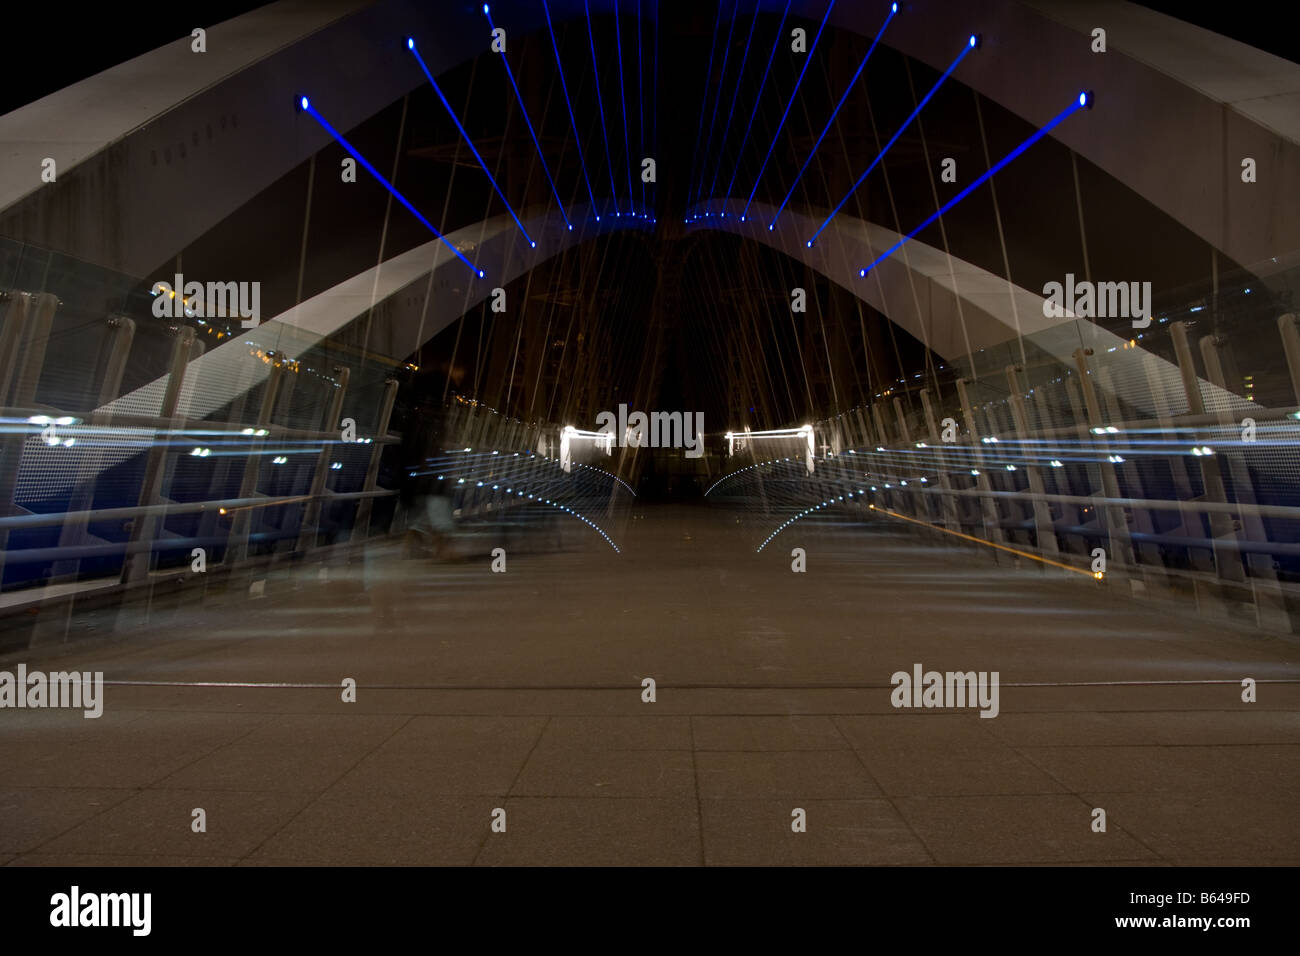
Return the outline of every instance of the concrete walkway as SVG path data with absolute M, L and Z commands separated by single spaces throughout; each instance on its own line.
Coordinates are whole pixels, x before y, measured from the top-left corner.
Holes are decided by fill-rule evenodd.
M 591 534 L 589 547 L 565 553 L 509 555 L 506 574 L 490 573 L 490 558 L 441 566 L 376 549 L 367 562 L 343 568 L 287 567 L 268 578 L 265 597 L 192 601 L 113 642 L 25 662 L 31 670 L 102 670 L 109 685 L 100 720 L 61 710 L 0 710 L 0 862 L 10 865 L 555 864 L 1300 864 L 1300 683 L 1300 669 L 1294 643 L 1129 601 L 1108 585 L 998 567 L 982 552 L 942 548 L 893 523 L 792 528 L 756 556 L 753 528 L 720 508 L 648 506 L 616 536 L 622 555 Z M 923 669 L 1000 672 L 1000 715 L 982 720 L 975 709 L 894 709 L 890 674 Z M 1241 702 L 1241 678 L 1259 680 L 1257 704 Z M 791 573 L 791 547 L 807 548 L 807 573 Z M 345 677 L 358 683 L 355 703 L 341 700 Z M 1094 807 L 1106 810 L 1106 832 L 1092 831 Z M 655 703 L 642 702 L 645 677 L 657 681 Z M 207 832 L 192 831 L 194 809 L 206 811 Z M 794 809 L 806 811 L 806 832 L 792 832 Z M 506 832 L 491 831 L 495 809 L 505 810 Z

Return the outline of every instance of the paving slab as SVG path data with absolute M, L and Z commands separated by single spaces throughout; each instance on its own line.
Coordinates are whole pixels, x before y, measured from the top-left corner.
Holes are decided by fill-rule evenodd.
M 933 857 L 890 802 L 883 799 L 853 800 L 805 800 L 796 808 L 787 801 L 706 799 L 701 802 L 704 824 L 705 862 L 710 865 L 735 866 L 794 865 L 925 865 L 933 863 Z M 803 809 L 804 832 L 793 831 L 795 809 Z
M 298 792 L 277 793 L 224 791 L 146 790 L 134 795 L 37 848 L 41 852 L 53 854 L 102 854 L 132 856 L 185 856 L 239 858 L 245 856 L 284 825 L 308 804 L 313 794 Z M 195 809 L 203 809 L 206 832 L 195 832 Z
M 693 799 L 674 798 L 662 799 L 638 798 L 616 799 L 557 797 L 512 797 L 504 802 L 506 832 L 490 833 L 475 861 L 478 865 L 545 866 L 689 866 L 701 863 L 698 810 Z

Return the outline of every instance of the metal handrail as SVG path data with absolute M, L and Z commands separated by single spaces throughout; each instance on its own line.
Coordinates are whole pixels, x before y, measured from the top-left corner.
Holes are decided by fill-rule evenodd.
M 70 512 L 23 515 L 0 518 L 0 529 L 21 529 L 59 525 L 69 520 L 108 521 L 147 515 L 173 515 L 201 513 L 213 510 L 232 512 L 249 508 L 270 507 L 310 501 L 313 495 L 298 495 L 271 498 L 263 497 L 223 499 L 209 501 L 99 509 Z M 339 493 L 326 491 L 321 497 L 329 501 L 339 501 L 383 497 L 398 494 L 395 490 L 380 489 L 375 491 Z M 0 552 L 3 556 L 24 554 L 23 549 Z

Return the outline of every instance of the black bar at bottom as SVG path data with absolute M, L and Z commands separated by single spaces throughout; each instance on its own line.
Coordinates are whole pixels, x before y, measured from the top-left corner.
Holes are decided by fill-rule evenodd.
M 1001 943 L 1038 941 L 1049 945 L 1097 940 L 1184 944 L 1196 938 L 1223 947 L 1294 930 L 1294 868 L 1042 868 L 609 870 L 575 869 L 450 870 L 421 868 L 37 869 L 0 868 L 0 919 L 6 943 L 32 939 L 116 943 L 125 946 L 201 941 L 204 945 L 276 940 L 335 947 L 346 940 L 422 940 L 434 946 L 501 946 L 506 940 L 527 939 L 535 946 L 584 945 L 695 946 L 710 937 L 729 946 L 751 937 L 768 951 L 787 942 L 803 951 L 895 941 L 907 945 L 966 944 L 973 953 Z

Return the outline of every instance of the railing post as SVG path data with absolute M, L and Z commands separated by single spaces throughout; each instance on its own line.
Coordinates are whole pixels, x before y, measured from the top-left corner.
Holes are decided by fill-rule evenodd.
M 57 298 L 49 293 L 31 294 L 19 293 L 10 301 L 2 347 L 9 349 L 8 354 L 1 356 L 5 382 L 5 389 L 0 391 L 0 405 L 8 394 L 8 386 L 19 360 L 22 342 L 39 343 L 30 345 L 13 389 L 12 404 L 20 408 L 32 406 L 48 337 L 48 328 L 58 304 Z M 16 508 L 14 501 L 18 475 L 25 448 L 30 436 L 20 431 L 0 437 L 0 514 L 12 514 Z M 4 559 L 9 533 L 0 529 L 0 581 L 3 577 Z M 33 353 L 37 356 L 33 367 Z
M 96 430 L 110 428 L 113 418 L 112 411 L 99 411 L 118 397 L 126 364 L 134 338 L 135 322 L 126 316 L 111 316 L 107 321 L 111 339 L 104 377 L 101 383 L 96 402 L 96 410 L 88 416 L 87 425 Z M 95 487 L 101 468 L 102 450 L 97 446 L 95 451 L 85 453 L 67 509 L 70 513 L 87 512 L 93 507 Z M 62 527 L 58 544 L 60 548 L 83 544 L 87 540 L 88 518 L 66 520 Z M 78 573 L 80 565 L 79 559 L 70 558 L 55 562 L 51 574 L 51 580 Z
M 106 429 L 112 424 L 113 413 L 99 411 L 117 397 L 134 334 L 135 322 L 126 316 L 110 316 L 107 321 L 111 343 L 94 410 L 87 418 L 86 424 L 93 430 Z M 93 451 L 84 452 L 66 512 L 79 516 L 65 519 L 61 526 L 58 547 L 70 549 L 88 543 L 89 510 L 93 508 L 94 494 L 103 456 L 101 447 L 96 443 Z M 42 608 L 31 635 L 30 648 L 67 641 L 76 599 L 70 595 L 62 601 L 55 601 Z M 74 581 L 80 569 L 80 558 L 62 558 L 53 563 L 48 583 L 56 583 L 63 577 Z
M 1241 558 L 1248 569 L 1258 626 L 1291 631 L 1290 619 L 1271 556 L 1261 552 L 1241 552 Z M 1239 454 L 1215 455 L 1226 462 L 1238 503 L 1253 506 L 1257 503 L 1255 491 L 1243 452 Z M 1228 381 L 1224 371 L 1226 363 L 1221 352 L 1223 340 L 1215 335 L 1205 335 L 1198 341 L 1209 380 L 1218 387 L 1228 390 Z M 1263 521 L 1252 508 L 1244 508 L 1240 514 L 1241 528 L 1247 541 L 1267 541 L 1267 534 Z M 1217 416 L 1223 426 L 1236 429 L 1237 423 L 1227 409 L 1221 407 Z
M 1115 396 L 1115 391 L 1109 369 L 1099 365 L 1092 371 L 1100 387 L 1100 396 L 1105 405 L 1105 414 L 1110 421 L 1122 421 L 1123 417 L 1119 403 Z M 1142 587 L 1146 587 L 1147 571 L 1152 566 L 1163 569 L 1163 563 L 1158 546 L 1146 541 L 1137 541 L 1130 537 L 1129 545 L 1139 569 L 1143 575 Z M 1130 513 L 1130 533 L 1154 534 L 1156 530 L 1148 510 L 1135 507 Z M 1136 498 L 1147 498 L 1146 490 L 1140 469 L 1132 468 L 1127 476 L 1131 488 L 1136 489 Z
M 268 356 L 271 360 L 271 368 L 265 384 L 252 438 L 249 443 L 238 498 L 245 499 L 253 497 L 257 494 L 257 481 L 260 471 L 262 450 L 265 446 L 267 436 L 257 435 L 258 431 L 269 431 L 286 372 L 280 356 L 272 351 Z M 222 562 L 223 567 L 232 568 L 244 560 L 247 556 L 253 512 L 252 507 L 244 507 L 234 511 Z
M 147 457 L 138 503 L 141 507 L 162 503 L 161 489 L 172 434 L 182 428 L 184 423 L 176 414 L 183 384 L 195 337 L 195 329 L 188 327 L 172 327 L 174 337 L 169 362 L 169 371 L 159 415 L 167 424 L 156 429 Z M 165 519 L 165 515 L 149 514 L 133 519 L 129 546 L 124 561 L 121 578 L 124 584 L 139 581 L 147 576 L 152 563 L 152 543 Z M 139 547 L 142 541 L 148 546 Z
M 1199 514 L 1188 504 L 1195 498 L 1185 459 L 1180 455 L 1169 459 L 1169 463 L 1175 497 L 1181 504 L 1179 510 L 1180 524 L 1177 529 L 1168 529 L 1165 533 L 1198 538 L 1205 537 Z M 1169 391 L 1165 388 L 1164 379 L 1165 365 L 1152 353 L 1144 353 L 1143 362 L 1158 426 L 1163 430 L 1173 433 L 1173 415 L 1169 402 Z M 1213 571 L 1213 555 L 1204 556 L 1204 550 L 1188 548 L 1190 562 L 1199 569 Z
M 992 490 L 988 476 L 980 441 L 980 432 L 976 422 L 968 391 L 969 381 L 963 378 L 957 381 L 956 385 L 963 416 L 972 445 L 972 450 L 978 473 L 976 483 L 979 490 L 986 493 Z M 1005 534 L 1001 524 L 1000 512 L 996 500 L 986 494 L 982 494 L 979 499 L 985 527 L 985 534 L 988 540 L 998 543 L 1005 543 Z
M 167 426 L 156 430 L 149 450 L 138 503 L 142 507 L 161 503 L 161 486 L 168 454 L 170 437 L 183 426 L 183 421 L 175 416 L 195 334 L 193 327 L 174 328 L 168 378 L 159 415 L 161 419 L 170 420 Z M 132 584 L 147 578 L 152 562 L 152 543 L 155 539 L 157 530 L 165 521 L 165 515 L 141 514 L 133 520 L 130 539 L 121 574 L 121 583 Z
M 323 438 L 323 445 L 318 457 L 309 492 L 310 498 L 304 509 L 295 550 L 305 552 L 314 545 L 319 531 L 319 523 L 322 512 L 325 486 L 329 470 L 333 439 Z M 333 370 L 338 377 L 334 393 L 327 406 L 322 432 L 327 433 L 338 429 L 343 402 L 350 376 L 350 368 L 336 366 Z
M 376 486 L 382 454 L 385 447 L 383 440 L 387 435 L 399 385 L 396 379 L 390 378 L 386 380 L 375 427 L 374 440 L 371 450 L 363 491 L 372 493 Z M 354 521 L 352 534 L 362 540 L 369 535 L 374 499 L 368 497 L 360 500 Z
M 952 487 L 949 458 L 944 448 L 934 410 L 930 391 L 928 387 L 921 390 L 920 395 L 930 440 L 933 444 L 940 468 L 939 485 L 944 494 L 940 497 L 944 524 L 952 530 L 960 530 L 959 515 L 955 500 L 951 494 Z
M 884 447 L 886 447 L 891 443 L 889 439 L 883 416 L 878 403 L 871 405 L 871 412 L 877 434 L 877 439 L 874 444 Z
M 1087 356 L 1090 351 L 1081 348 L 1075 350 L 1073 354 L 1079 374 L 1079 382 L 1094 447 L 1102 454 L 1107 453 L 1110 447 L 1103 434 L 1098 435 L 1095 430 L 1103 426 L 1104 422 L 1091 375 Z M 1103 524 L 1108 533 L 1109 553 L 1112 559 L 1118 558 L 1121 564 L 1131 567 L 1136 565 L 1128 533 L 1127 519 L 1123 508 L 1108 504 L 1098 509 L 1104 520 Z M 1109 499 L 1117 499 L 1121 496 L 1115 466 L 1109 459 L 1098 463 L 1102 486 L 1102 497 Z
M 1203 415 L 1205 410 L 1189 342 L 1186 324 L 1180 320 L 1170 325 L 1171 335 L 1190 413 L 1193 417 Z M 1240 584 L 1245 580 L 1244 567 L 1239 553 L 1220 547 L 1218 541 L 1237 538 L 1233 519 L 1227 514 L 1213 512 L 1208 515 L 1214 547 L 1216 567 L 1219 577 Z M 1199 460 L 1205 489 L 1205 500 L 1217 503 L 1226 503 L 1226 493 L 1216 456 L 1201 456 Z
M 22 359 L 13 389 L 12 405 L 26 407 L 33 405 L 43 366 L 49 340 L 49 330 L 60 300 L 52 293 L 40 293 L 33 297 L 33 306 L 29 311 L 30 317 L 26 324 L 26 348 L 21 350 L 21 355 L 15 358 L 15 363 Z
M 1037 464 L 1025 466 L 1031 492 L 1036 496 L 1031 502 L 1035 523 L 1038 549 L 1055 558 L 1060 552 L 1049 504 L 1040 497 L 1046 493 L 1040 470 Z M 1009 364 L 1005 369 L 1008 384 L 1010 405 L 1014 424 L 1022 449 L 1032 438 L 1018 374 L 1020 368 Z
M 4 323 L 0 328 L 0 404 L 6 404 L 11 388 L 13 374 L 33 297 L 23 292 L 0 293 L 7 302 Z M 10 515 L 14 509 L 13 497 L 23 449 L 27 436 L 18 432 L 0 436 L 0 515 Z M 0 529 L 0 582 L 3 578 L 4 558 L 9 533 L 7 529 Z
M 27 319 L 33 300 L 31 295 L 21 292 L 0 293 L 7 304 L 4 323 L 0 328 L 0 404 L 7 404 L 21 342 L 26 329 Z
M 1300 406 L 1300 331 L 1297 327 L 1297 318 L 1295 314 L 1288 313 L 1279 317 L 1277 321 L 1278 327 L 1282 337 L 1284 350 L 1296 404 Z
M 901 399 L 897 396 L 895 396 L 892 403 L 895 412 L 900 440 L 905 446 L 912 445 L 912 440 L 911 435 L 906 420 Z

